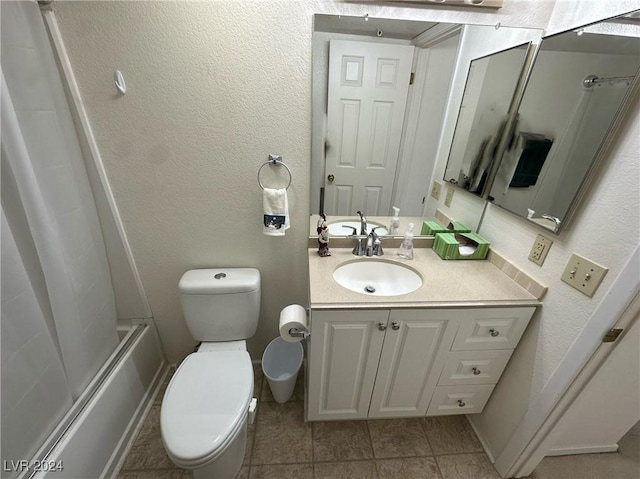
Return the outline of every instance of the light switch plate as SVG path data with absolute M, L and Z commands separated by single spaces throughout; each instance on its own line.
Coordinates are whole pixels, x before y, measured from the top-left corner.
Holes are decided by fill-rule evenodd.
M 433 181 L 433 187 L 432 185 L 431 195 L 434 199 L 438 200 L 440 197 L 442 186 L 442 184 L 437 181 Z
M 537 235 L 528 257 L 529 260 L 541 266 L 542 266 L 550 248 L 553 242 L 553 241 L 541 235 Z
M 449 207 L 451 204 L 454 194 L 455 189 L 451 187 L 447 187 L 446 190 L 446 195 L 444 203 L 445 206 Z
M 602 280 L 607 273 L 608 269 L 574 253 L 571 257 L 561 277 L 562 280 L 587 296 L 592 297 L 595 293 Z

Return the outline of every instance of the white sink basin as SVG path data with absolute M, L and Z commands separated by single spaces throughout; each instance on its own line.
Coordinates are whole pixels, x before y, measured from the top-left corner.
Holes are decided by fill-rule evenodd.
M 394 296 L 406 294 L 416 290 L 422 286 L 422 277 L 412 269 L 400 264 L 376 260 L 365 259 L 342 265 L 334 271 L 333 278 L 340 285 L 352 291 L 364 294 L 378 296 Z
M 350 236 L 353 232 L 350 228 L 345 228 L 342 226 L 347 226 L 351 227 L 356 228 L 357 234 L 360 234 L 360 222 L 355 220 L 353 221 L 337 221 L 333 223 L 328 223 L 329 234 L 333 236 Z M 367 226 L 367 234 L 371 232 L 372 228 L 377 227 L 376 232 L 379 235 L 385 235 L 389 232 L 387 228 L 379 224 L 371 222 Z

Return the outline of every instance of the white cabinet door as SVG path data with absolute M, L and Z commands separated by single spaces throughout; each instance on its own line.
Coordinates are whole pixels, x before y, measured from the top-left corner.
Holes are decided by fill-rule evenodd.
M 412 416 L 416 416 L 425 414 L 449 349 L 452 343 L 458 324 L 451 310 L 399 310 L 390 312 L 389 325 L 387 329 L 369 412 L 369 418 Z
M 307 416 L 309 420 L 350 419 L 367 418 L 370 401 L 389 315 L 389 310 L 339 311 L 341 310 L 323 311 L 311 310 L 311 339 L 309 349 L 309 395 Z

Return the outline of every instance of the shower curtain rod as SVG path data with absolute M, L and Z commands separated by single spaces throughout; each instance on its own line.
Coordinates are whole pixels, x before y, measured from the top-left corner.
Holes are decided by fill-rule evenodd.
M 634 75 L 618 77 L 614 77 L 600 78 L 594 75 L 588 75 L 583 81 L 583 86 L 586 88 L 590 88 L 597 84 L 604 83 L 624 82 L 623 81 L 629 82 L 633 81 L 635 77 Z

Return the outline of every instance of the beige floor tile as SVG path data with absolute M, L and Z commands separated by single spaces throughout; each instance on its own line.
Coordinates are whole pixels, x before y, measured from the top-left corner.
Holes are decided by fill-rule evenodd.
M 173 469 L 177 467 L 170 460 L 166 453 L 159 433 L 144 441 L 136 442 L 129 453 L 123 467 L 123 471 L 134 470 L 157 469 Z
M 378 479 L 375 462 L 371 461 L 353 461 L 351 462 L 338 462 L 314 463 L 314 479 Z
M 304 401 L 304 370 L 305 369 L 301 368 L 297 376 L 296 382 L 292 396 L 288 401 Z M 262 392 L 260 398 L 260 402 L 271 402 L 275 401 L 272 394 L 269 383 L 267 378 L 265 376 L 263 383 Z
M 118 479 L 192 479 L 193 475 L 191 471 L 180 469 L 175 469 L 171 470 L 154 470 L 132 471 L 123 471 L 118 474 Z
M 629 458 L 624 457 L 617 453 L 603 453 L 601 454 L 586 454 L 552 457 L 545 457 L 529 478 L 534 479 L 610 479 L 633 479 L 640 478 L 640 463 Z
M 123 471 L 130 470 L 157 469 L 175 469 L 176 467 L 171 461 L 166 453 L 162 442 L 160 430 L 160 404 L 153 404 L 138 435 L 135 440 L 122 468 Z
M 422 419 L 425 432 L 434 455 L 457 453 L 464 453 L 483 452 L 483 449 L 473 430 L 467 420 L 465 416 L 440 416 L 436 417 L 428 417 Z
M 439 456 L 435 458 L 442 474 L 443 479 L 500 479 L 500 477 L 487 457 L 484 453 L 479 453 L 475 454 L 458 454 Z
M 274 465 L 252 466 L 250 470 L 249 479 L 313 479 L 313 468 L 312 464 L 290 464 L 286 465 Z
M 248 466 L 242 466 L 235 479 L 248 479 L 249 477 L 249 472 L 250 470 Z
M 420 418 L 412 419 L 374 420 L 368 422 L 368 426 L 375 458 L 394 458 L 432 455 L 431 449 L 427 441 Z
M 304 404 L 300 402 L 292 402 L 284 404 L 273 403 L 261 403 L 258 416 L 251 460 L 251 465 L 258 464 L 311 463 L 311 425 L 304 422 L 303 415 Z
M 415 458 L 389 459 L 385 460 L 376 460 L 379 477 L 381 479 L 441 479 L 434 457 L 417 457 Z M 472 475 L 464 479 L 476 479 Z
M 373 451 L 371 446 L 367 429 L 366 421 L 342 421 L 338 422 L 317 422 L 313 423 L 313 453 L 314 461 L 339 461 L 369 459 L 373 459 Z
M 253 430 L 252 432 L 248 432 L 244 459 L 243 461 L 243 465 L 249 465 L 253 448 L 253 444 L 255 437 L 255 433 Z

